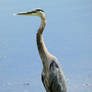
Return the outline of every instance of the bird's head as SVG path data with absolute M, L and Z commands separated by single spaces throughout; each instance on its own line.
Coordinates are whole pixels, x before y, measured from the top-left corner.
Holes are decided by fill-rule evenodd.
M 46 14 L 45 13 L 42 9 L 36 8 L 38 9 L 31 10 L 33 11 L 25 12 L 18 13 L 15 15 L 28 15 L 35 16 L 40 16 L 41 17 Z

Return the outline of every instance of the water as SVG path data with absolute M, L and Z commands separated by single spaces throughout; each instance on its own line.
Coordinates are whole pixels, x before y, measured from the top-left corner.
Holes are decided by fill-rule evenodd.
M 66 77 L 68 89 L 68 92 L 91 92 L 92 90 L 92 2 L 89 0 L 68 0 L 64 1 L 60 0 L 56 1 L 52 1 L 46 0 L 47 1 L 37 0 L 25 0 L 27 1 L 21 0 L 3 0 L 1 1 L 0 2 L 0 52 L 0 92 L 40 92 L 45 91 L 45 90 L 42 84 L 41 79 L 42 64 L 37 50 L 36 41 L 36 32 L 40 24 L 40 20 L 38 17 L 26 16 L 13 16 L 13 13 L 17 13 L 23 11 L 31 10 L 35 8 L 41 8 L 46 11 L 47 17 L 47 24 L 44 33 L 44 40 L 48 49 L 51 53 L 57 57 L 61 64 Z

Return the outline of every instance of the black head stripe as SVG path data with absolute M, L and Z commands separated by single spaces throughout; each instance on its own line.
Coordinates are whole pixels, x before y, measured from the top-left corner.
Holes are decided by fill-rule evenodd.
M 44 12 L 42 9 L 37 9 L 34 11 L 39 11 Z

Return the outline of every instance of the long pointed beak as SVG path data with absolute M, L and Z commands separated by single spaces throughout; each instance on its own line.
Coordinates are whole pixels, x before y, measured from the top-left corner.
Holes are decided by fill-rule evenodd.
M 14 15 L 32 15 L 32 12 L 23 12 L 21 13 L 17 13 Z

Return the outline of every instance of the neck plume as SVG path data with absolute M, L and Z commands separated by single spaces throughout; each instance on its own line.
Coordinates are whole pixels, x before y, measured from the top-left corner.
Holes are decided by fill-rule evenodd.
M 48 52 L 43 40 L 42 34 L 46 24 L 46 16 L 44 15 L 45 16 L 41 16 L 41 21 L 40 28 L 39 28 L 36 36 L 37 38 L 36 37 L 37 43 L 37 45 L 40 56 L 42 60 L 43 66 L 45 62 L 44 60 L 46 60 L 48 55 Z

